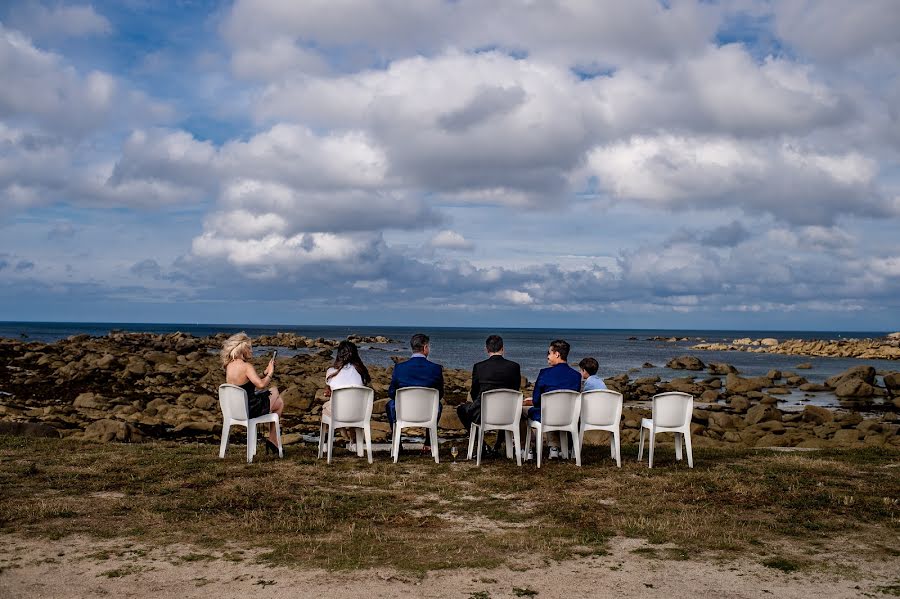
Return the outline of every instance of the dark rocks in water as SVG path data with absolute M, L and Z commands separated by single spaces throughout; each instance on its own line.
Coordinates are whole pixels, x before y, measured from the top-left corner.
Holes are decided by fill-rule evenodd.
M 900 396 L 900 373 L 895 372 L 885 374 L 883 378 L 885 386 L 889 393 L 893 396 Z
M 778 380 L 782 378 L 782 372 L 776 369 L 773 369 L 768 371 L 766 377 L 773 380 Z
M 329 359 L 333 357 L 333 350 L 329 348 L 324 348 L 316 352 L 316 355 L 327 358 L 329 358 Z
M 876 374 L 875 368 L 871 366 L 863 365 L 852 367 L 840 374 L 828 378 L 824 383 L 831 388 L 837 388 L 844 382 L 852 379 L 861 380 L 870 385 L 874 385 Z
M 629 341 L 634 341 L 638 340 L 638 338 L 633 336 L 628 338 Z
M 736 374 L 740 374 L 739 370 L 732 365 L 724 363 L 709 363 L 708 366 L 708 370 L 710 374 L 719 375 Z
M 726 380 L 726 388 L 729 393 L 747 395 L 748 392 L 759 391 L 771 385 L 771 380 L 766 377 L 744 378 L 732 373 L 727 375 Z
M 682 356 L 671 359 L 665 366 L 672 369 L 682 369 L 695 371 L 704 369 L 705 365 L 700 359 L 693 356 Z
M 643 362 L 642 368 L 655 368 L 655 367 L 652 363 L 646 362 L 644 364 Z
M 813 365 L 811 363 L 805 362 L 807 363 L 802 363 L 797 365 L 795 368 L 800 369 L 812 369 Z
M 849 378 L 840 382 L 835 389 L 835 394 L 841 398 L 868 398 L 875 395 L 875 388 L 864 380 L 855 378 Z

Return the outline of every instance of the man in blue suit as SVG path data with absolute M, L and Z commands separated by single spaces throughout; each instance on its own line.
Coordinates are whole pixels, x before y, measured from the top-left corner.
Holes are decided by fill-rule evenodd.
M 419 333 L 412 336 L 410 346 L 413 353 L 409 360 L 396 364 L 393 370 L 391 382 L 388 391 L 390 399 L 386 405 L 386 411 L 392 432 L 396 421 L 395 400 L 396 391 L 400 388 L 416 386 L 433 388 L 438 390 L 440 399 L 444 396 L 444 388 L 443 371 L 442 366 L 426 359 L 430 351 L 430 339 L 427 335 Z M 442 404 L 438 403 L 438 418 L 442 412 Z
M 540 421 L 541 415 L 541 396 L 545 393 L 552 391 L 563 390 L 581 391 L 582 378 L 580 372 L 570 367 L 566 361 L 570 350 L 570 344 L 563 340 L 555 340 L 550 343 L 547 355 L 548 367 L 541 370 L 535 384 L 532 399 L 532 405 L 527 412 L 527 417 L 534 421 Z M 550 444 L 550 459 L 559 458 L 559 446 Z

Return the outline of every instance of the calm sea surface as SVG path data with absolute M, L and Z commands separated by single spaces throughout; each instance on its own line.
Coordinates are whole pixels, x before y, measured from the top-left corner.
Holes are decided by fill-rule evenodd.
M 551 340 L 561 338 L 571 343 L 570 363 L 575 364 L 583 357 L 594 356 L 600 363 L 600 374 L 606 377 L 637 369 L 630 377 L 658 375 L 665 379 L 693 374 L 665 368 L 666 361 L 674 357 L 687 354 L 695 355 L 705 362 L 724 362 L 736 366 L 744 376 L 762 375 L 772 369 L 793 371 L 800 362 L 812 362 L 813 369 L 798 372 L 812 382 L 819 382 L 852 366 L 866 363 L 880 370 L 900 370 L 900 363 L 889 361 L 789 356 L 743 352 L 690 351 L 690 346 L 702 340 L 713 342 L 730 341 L 737 338 L 816 339 L 835 339 L 883 337 L 886 331 L 813 332 L 805 331 L 687 330 L 519 329 L 374 327 L 256 325 L 100 323 L 0 322 L 0 337 L 50 342 L 78 334 L 104 336 L 114 329 L 132 332 L 168 333 L 178 331 L 198 336 L 244 331 L 253 337 L 281 332 L 287 332 L 314 338 L 342 339 L 351 334 L 388 336 L 401 342 L 376 346 L 363 345 L 360 352 L 366 363 L 385 366 L 391 364 L 390 356 L 407 353 L 407 341 L 415 332 L 424 332 L 431 337 L 431 359 L 447 367 L 469 369 L 474 362 L 484 359 L 484 340 L 490 334 L 499 334 L 504 338 L 507 357 L 520 363 L 524 375 L 533 381 L 541 368 L 545 366 L 546 349 Z M 805 402 L 833 406 L 835 399 L 826 393 Z M 652 337 L 688 337 L 688 342 L 655 341 Z M 799 402 L 803 395 L 796 391 L 788 403 Z M 257 355 L 263 355 L 269 348 L 257 347 Z M 645 363 L 653 364 L 652 368 L 642 368 Z M 281 355 L 296 353 L 280 350 Z

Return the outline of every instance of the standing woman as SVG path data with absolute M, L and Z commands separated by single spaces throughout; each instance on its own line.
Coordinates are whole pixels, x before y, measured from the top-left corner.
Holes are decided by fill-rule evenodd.
M 280 420 L 284 405 L 277 388 L 264 389 L 271 381 L 274 370 L 274 359 L 270 360 L 264 372 L 264 377 L 259 377 L 250 361 L 252 357 L 252 349 L 249 336 L 242 332 L 229 337 L 224 343 L 220 355 L 226 374 L 226 383 L 240 386 L 246 391 L 249 404 L 249 417 L 254 418 L 270 413 L 277 413 Z M 271 451 L 278 453 L 276 432 L 275 427 L 269 425 L 269 439 L 265 440 L 267 453 Z
M 346 340 L 339 343 L 333 365 L 326 372 L 326 382 L 325 397 L 331 397 L 332 391 L 341 388 L 351 386 L 368 386 L 371 381 L 371 376 L 360 358 L 356 344 Z M 323 404 L 322 411 L 323 415 L 331 416 L 331 399 Z M 340 429 L 342 436 L 349 441 L 349 431 L 345 429 Z

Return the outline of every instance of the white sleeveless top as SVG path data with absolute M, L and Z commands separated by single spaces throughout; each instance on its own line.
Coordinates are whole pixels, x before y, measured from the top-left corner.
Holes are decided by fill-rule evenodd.
M 333 377 L 329 379 L 327 377 L 337 371 L 332 367 L 326 371 L 326 382 L 332 390 L 350 386 L 362 386 L 363 382 L 360 374 L 352 364 L 347 364 Z

